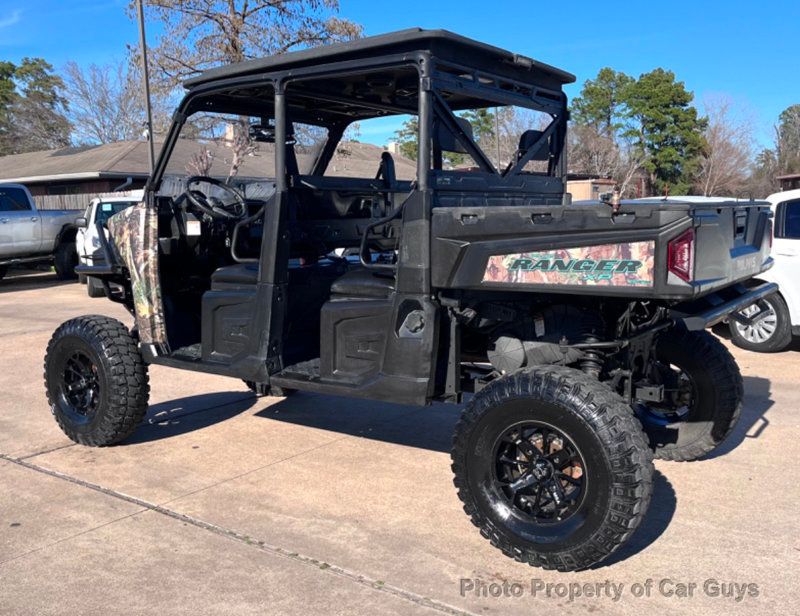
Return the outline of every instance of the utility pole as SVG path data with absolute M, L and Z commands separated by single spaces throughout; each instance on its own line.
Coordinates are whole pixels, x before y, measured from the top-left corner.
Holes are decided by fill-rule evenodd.
M 147 123 L 147 127 L 149 154 L 150 173 L 153 173 L 155 166 L 155 158 L 153 134 L 153 128 L 149 76 L 145 30 L 143 0 L 137 0 L 137 8 L 140 39 L 143 88 L 144 92 Z

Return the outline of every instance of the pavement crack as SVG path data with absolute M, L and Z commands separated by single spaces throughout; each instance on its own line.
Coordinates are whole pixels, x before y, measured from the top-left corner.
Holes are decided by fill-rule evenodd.
M 256 539 L 238 531 L 211 523 L 176 511 L 163 506 L 50 469 L 38 465 L 21 458 L 15 458 L 1 453 L 0 458 L 33 471 L 66 481 L 74 484 L 138 506 L 143 510 L 129 514 L 118 520 L 113 520 L 102 524 L 98 528 L 141 513 L 148 510 L 243 544 L 266 553 L 284 558 L 317 569 L 326 574 L 331 574 L 379 592 L 385 593 L 435 611 L 446 614 L 461 616 L 478 616 L 472 613 L 380 580 L 313 557 Z M 71 538 L 96 530 L 96 528 L 82 531 Z M 42 546 L 28 553 L 45 549 L 50 546 Z M 49 545 L 54 545 L 70 538 L 64 538 Z M 19 555 L 9 560 L 20 558 L 25 555 Z
M 346 435 L 332 440 L 274 461 L 256 468 L 248 470 L 236 475 L 228 477 L 190 492 L 185 493 L 163 502 L 159 505 L 165 505 L 197 494 L 225 483 L 236 480 L 243 477 L 281 463 L 304 455 L 314 451 L 353 437 Z
M 67 444 L 40 451 L 22 456 L 15 458 L 17 460 L 26 460 L 42 455 L 48 454 L 57 451 L 76 446 L 76 442 Z
M 147 508 L 141 508 L 138 510 L 117 518 L 108 521 L 88 529 L 75 533 L 71 535 L 32 549 L 4 560 L 0 560 L 0 566 L 36 553 L 81 536 L 132 517 L 148 510 Z

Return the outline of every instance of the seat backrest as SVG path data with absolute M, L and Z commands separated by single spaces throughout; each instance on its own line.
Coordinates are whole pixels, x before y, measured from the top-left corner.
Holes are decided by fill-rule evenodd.
M 531 129 L 523 132 L 520 138 L 517 158 L 519 158 L 531 147 L 538 141 L 543 134 L 543 131 Z M 539 161 L 548 161 L 550 156 L 549 140 L 545 140 L 540 146 L 530 160 Z
M 460 153 L 464 154 L 468 153 L 466 149 L 452 132 L 448 128 L 448 127 L 440 121 L 436 123 L 436 130 L 435 141 L 442 151 Z M 456 117 L 455 120 L 463 132 L 471 139 L 473 138 L 473 131 L 472 126 L 469 121 L 464 118 Z

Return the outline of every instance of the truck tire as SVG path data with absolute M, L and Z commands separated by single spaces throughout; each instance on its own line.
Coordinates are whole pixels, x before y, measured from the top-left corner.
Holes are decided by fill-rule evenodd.
M 60 280 L 70 280 L 76 278 L 75 269 L 78 263 L 78 256 L 75 241 L 71 242 L 62 242 L 58 244 L 54 252 L 54 266 L 56 277 Z
M 105 287 L 103 285 L 97 278 L 89 276 L 87 279 L 87 293 L 90 298 L 96 298 L 105 297 L 106 295 Z
M 722 443 L 734 428 L 740 416 L 743 394 L 743 382 L 739 368 L 731 354 L 717 338 L 707 331 L 688 331 L 682 328 L 673 330 L 659 339 L 656 350 L 662 382 L 669 398 L 662 403 L 638 403 L 635 408 L 648 436 L 656 458 L 675 461 L 688 461 L 695 460 L 709 453 Z
M 594 378 L 578 370 L 557 366 L 528 368 L 497 379 L 473 397 L 456 426 L 452 452 L 454 482 L 467 515 L 485 538 L 509 557 L 532 566 L 567 571 L 584 569 L 602 560 L 629 539 L 645 515 L 651 497 L 653 469 L 651 453 L 643 429 L 621 397 Z
M 785 350 L 792 342 L 792 335 L 791 318 L 788 307 L 784 299 L 778 292 L 763 299 L 766 311 L 758 320 L 750 326 L 745 326 L 732 319 L 729 320 L 729 327 L 732 341 L 738 347 L 755 352 L 772 353 Z M 758 312 L 758 308 L 754 305 L 742 311 L 745 317 Z
M 258 396 L 288 397 L 297 391 L 293 389 L 287 389 L 276 386 L 271 386 L 265 383 L 257 383 L 253 381 L 243 380 L 249 389 Z
M 63 323 L 54 333 L 48 345 L 44 365 L 44 376 L 47 399 L 53 414 L 62 431 L 74 442 L 89 446 L 105 446 L 117 443 L 128 437 L 143 419 L 147 411 L 149 392 L 148 373 L 135 341 L 121 322 L 104 316 L 90 315 L 76 318 Z

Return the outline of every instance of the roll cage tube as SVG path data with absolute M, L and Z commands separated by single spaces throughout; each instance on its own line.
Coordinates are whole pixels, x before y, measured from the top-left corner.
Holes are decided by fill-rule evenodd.
M 554 175 L 563 157 L 564 137 L 566 133 L 565 126 L 568 115 L 565 110 L 563 114 L 552 116 L 553 120 L 537 139 L 521 155 L 506 171 L 498 171 L 485 154 L 475 142 L 459 125 L 453 111 L 438 91 L 434 91 L 434 113 L 437 119 L 443 122 L 448 129 L 452 133 L 482 170 L 507 179 L 519 173 L 538 151 L 550 141 L 551 137 L 555 138 L 555 147 L 548 146 L 551 157 L 548 163 L 548 175 Z

